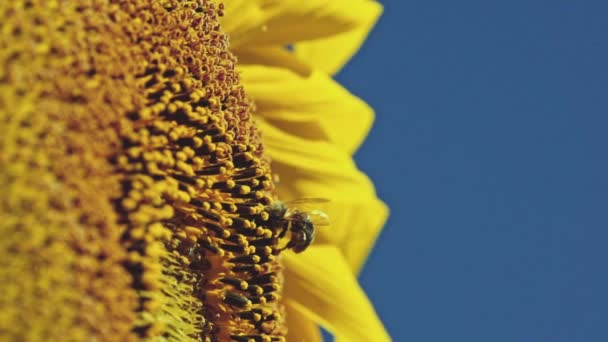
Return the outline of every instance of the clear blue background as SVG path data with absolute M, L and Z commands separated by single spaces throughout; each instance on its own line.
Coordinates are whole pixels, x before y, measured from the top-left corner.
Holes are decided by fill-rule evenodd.
M 608 342 L 608 156 L 608 1 L 558 1 L 384 0 L 385 12 L 363 49 L 336 78 L 375 108 L 377 116 L 374 128 L 355 160 L 375 181 L 379 195 L 392 207 L 392 214 L 360 278 L 362 284 L 395 341 L 464 341 L 468 342 L 559 341 Z

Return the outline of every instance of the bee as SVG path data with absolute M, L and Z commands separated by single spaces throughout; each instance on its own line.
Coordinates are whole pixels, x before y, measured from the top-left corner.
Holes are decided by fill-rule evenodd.
M 315 226 L 329 225 L 329 218 L 325 212 L 318 210 L 305 210 L 309 205 L 329 202 L 327 199 L 317 198 L 306 198 L 285 202 L 277 201 L 267 206 L 266 210 L 269 214 L 268 224 L 280 232 L 275 237 L 282 239 L 290 232 L 290 238 L 288 243 L 279 250 L 291 249 L 296 253 L 300 253 L 307 249 L 312 243 L 315 237 Z

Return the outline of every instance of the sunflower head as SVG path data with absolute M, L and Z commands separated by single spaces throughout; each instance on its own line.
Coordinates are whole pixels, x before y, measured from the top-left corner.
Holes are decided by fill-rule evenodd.
M 217 22 L 223 8 L 206 1 L 96 1 L 84 3 L 44 1 L 20 1 L 0 3 L 2 17 L 0 47 L 0 126 L 3 130 L 0 181 L 6 194 L 0 199 L 1 230 L 4 237 L 0 243 L 0 288 L 4 294 L 0 299 L 0 336 L 10 339 L 84 340 L 257 341 L 282 341 L 284 336 L 283 311 L 279 302 L 281 286 L 277 226 L 268 224 L 267 205 L 272 203 L 273 182 L 256 127 L 251 118 L 252 105 L 239 82 L 233 55 L 227 51 L 227 41 Z
M 320 340 L 318 323 L 330 328 L 340 339 L 385 341 L 389 339 L 355 278 L 386 215 L 386 208 L 376 197 L 370 181 L 356 169 L 351 157 L 371 125 L 372 110 L 334 82 L 331 77 L 358 47 L 381 10 L 373 0 L 305 1 L 225 0 L 225 7 L 210 0 L 98 0 L 86 1 L 18 0 L 0 2 L 0 186 L 4 193 L 0 200 L 0 339 L 36 341 L 197 341 L 284 342 L 288 330 L 298 340 Z M 334 225 L 315 234 L 313 212 L 301 210 L 279 201 L 277 196 L 290 199 L 321 196 L 333 199 L 330 211 Z M 284 182 L 275 190 L 275 171 L 281 174 Z M 223 28 L 230 34 L 231 52 Z M 248 95 L 256 99 L 255 122 L 254 107 Z

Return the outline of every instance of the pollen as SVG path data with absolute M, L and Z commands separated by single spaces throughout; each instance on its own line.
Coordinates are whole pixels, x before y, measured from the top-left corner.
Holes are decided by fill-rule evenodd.
M 4 192 L 0 200 L 0 308 L 0 339 L 5 340 L 196 341 L 284 341 L 283 310 L 280 303 L 282 281 L 275 227 L 265 225 L 269 217 L 265 209 L 273 200 L 273 177 L 251 114 L 252 105 L 239 82 L 234 56 L 228 51 L 228 42 L 217 21 L 224 10 L 210 1 L 101 0 L 85 2 L 27 1 L 0 1 L 0 130 L 0 185 Z

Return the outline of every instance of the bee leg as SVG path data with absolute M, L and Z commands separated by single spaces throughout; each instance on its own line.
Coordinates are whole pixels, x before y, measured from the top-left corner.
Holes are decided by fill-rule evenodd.
M 286 246 L 285 246 L 281 248 L 275 248 L 274 247 L 273 252 L 272 254 L 274 255 L 278 255 L 285 250 L 289 248 Z
M 291 222 L 286 223 L 288 224 L 284 224 L 280 227 L 282 227 L 282 230 L 278 236 L 280 239 L 284 237 L 289 229 L 291 225 Z
M 284 251 L 285 250 L 293 249 L 296 245 L 291 239 L 285 246 L 281 248 L 277 248 L 276 250 L 280 252 Z
M 293 249 L 296 245 L 296 241 L 295 243 L 293 239 L 292 238 L 284 248 L 285 249 Z

